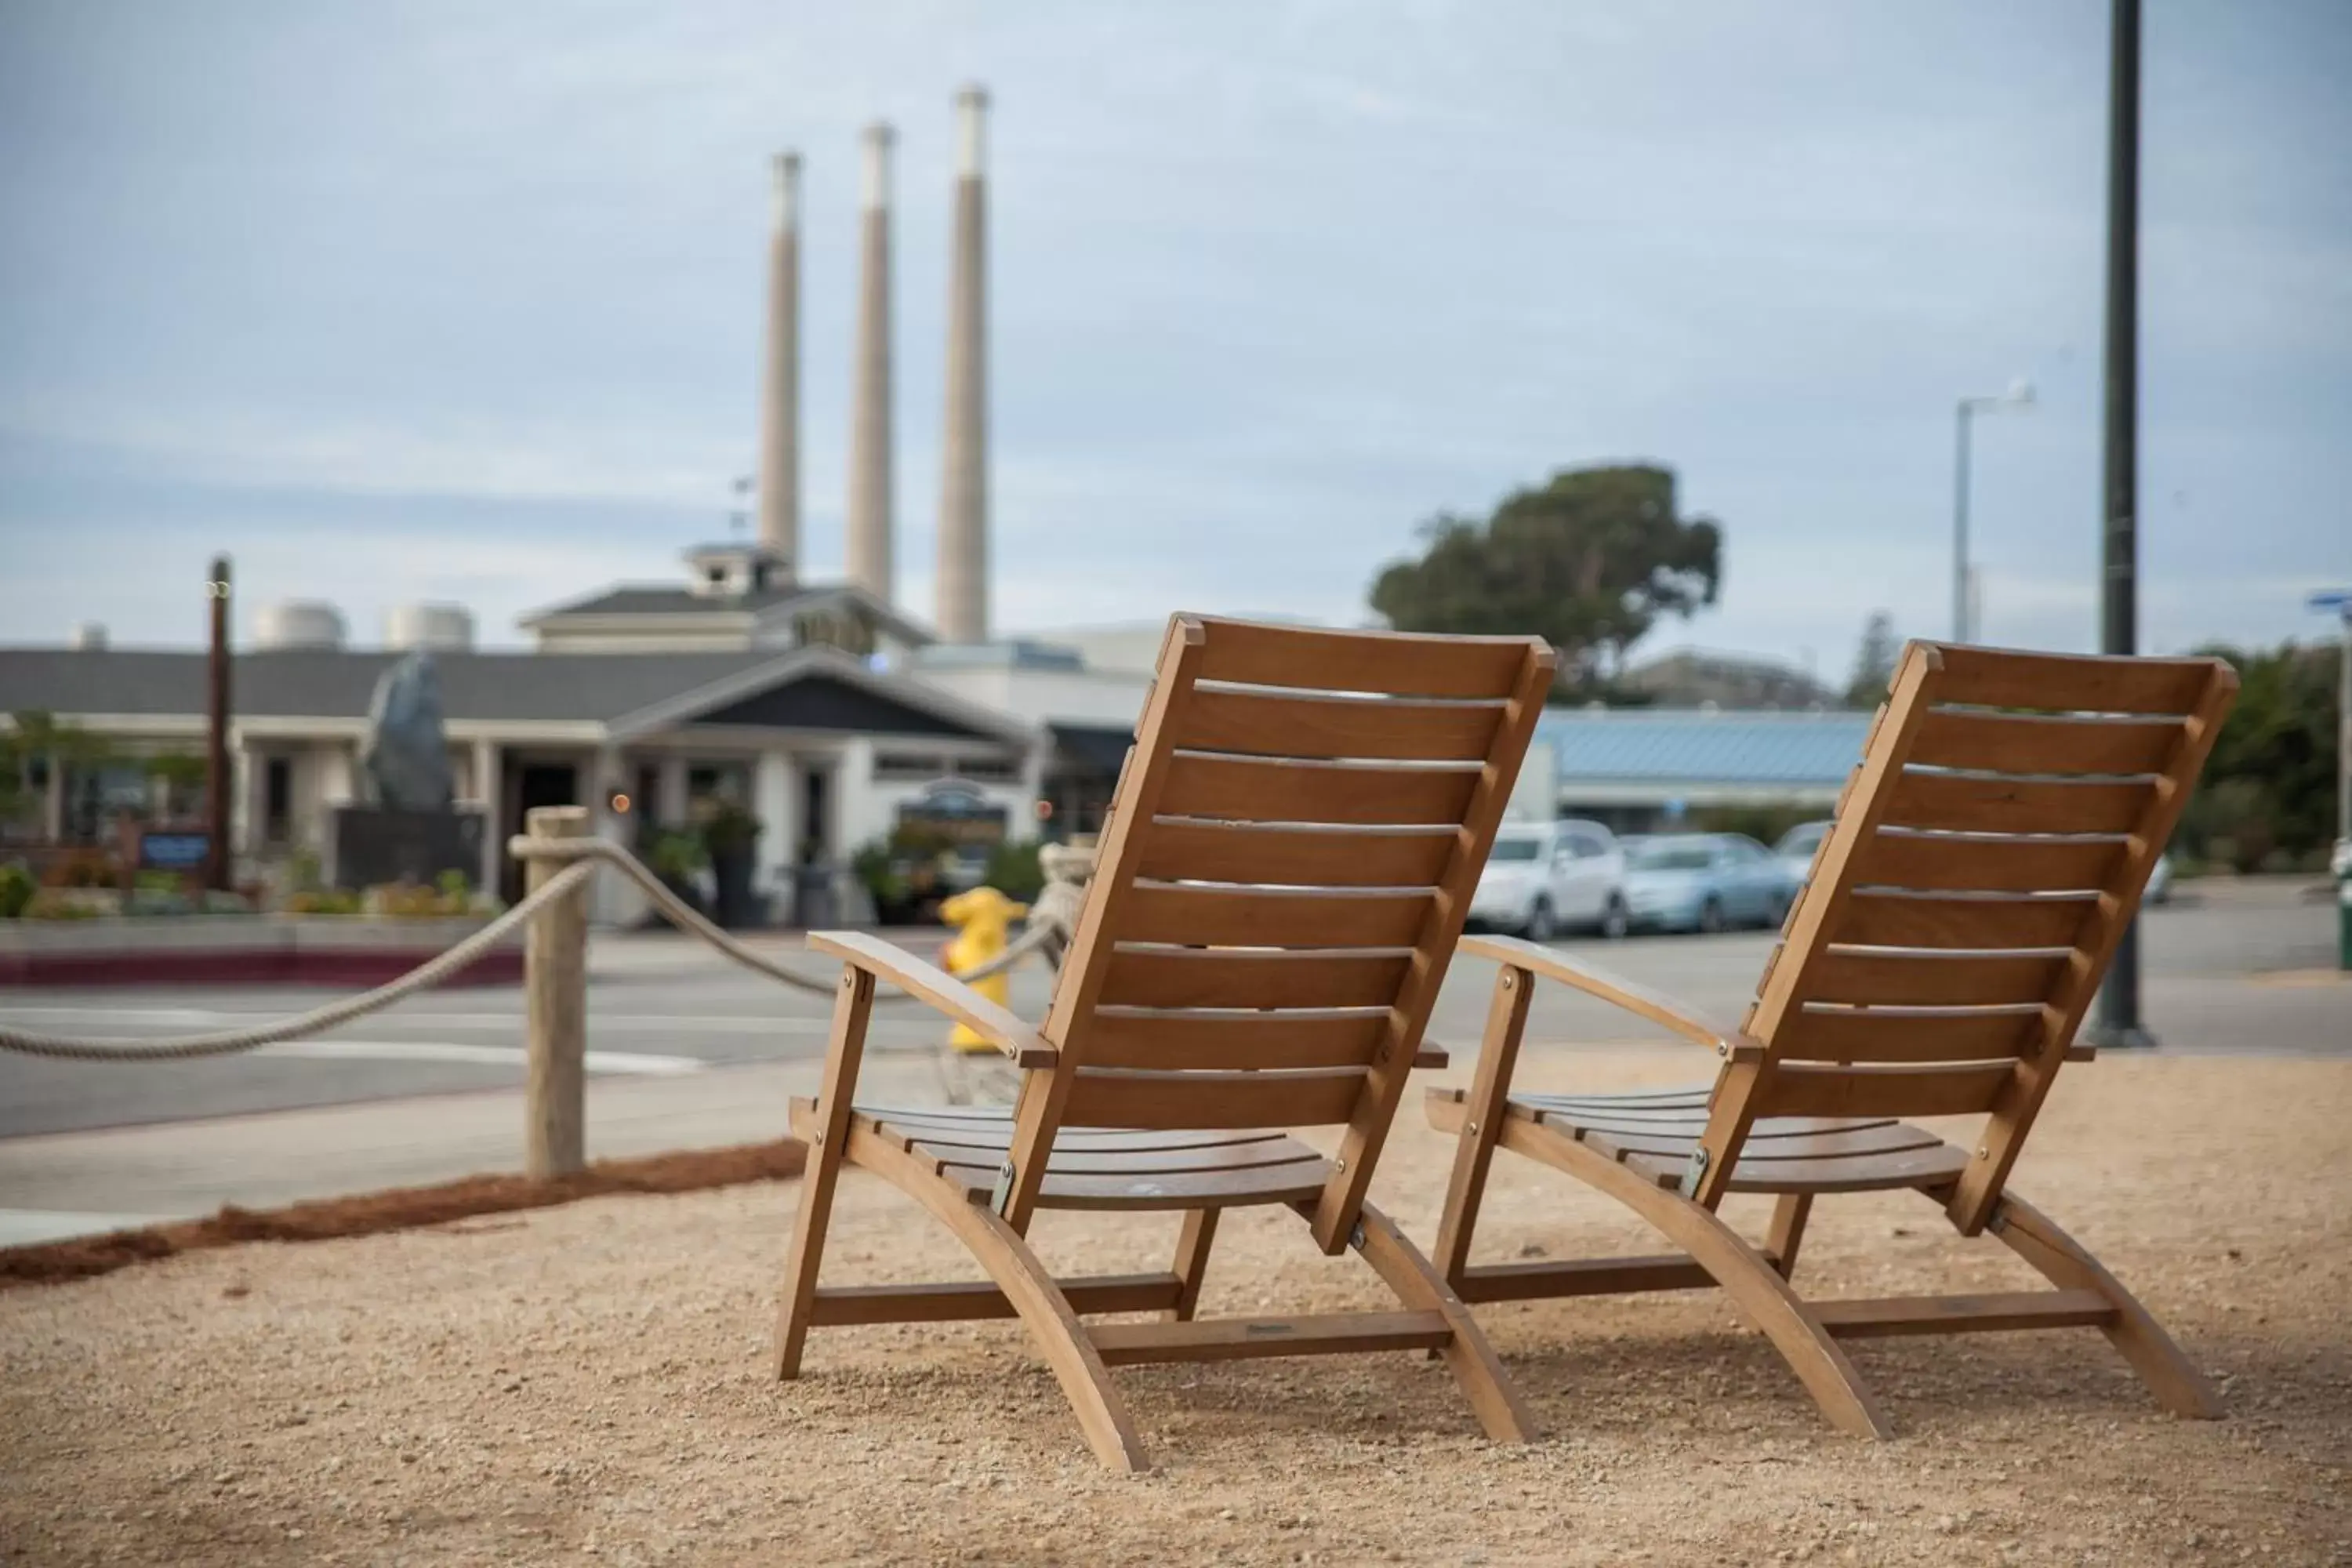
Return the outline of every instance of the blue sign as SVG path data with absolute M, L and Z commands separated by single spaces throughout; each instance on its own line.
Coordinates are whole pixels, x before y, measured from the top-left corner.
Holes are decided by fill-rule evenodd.
M 2337 590 L 2311 595 L 2307 600 L 2307 607 L 2313 610 L 2335 610 L 2346 619 L 2352 619 L 2352 590 Z
M 208 861 L 209 836 L 206 832 L 152 832 L 141 834 L 139 841 L 139 861 L 142 869 L 174 871 L 201 870 Z

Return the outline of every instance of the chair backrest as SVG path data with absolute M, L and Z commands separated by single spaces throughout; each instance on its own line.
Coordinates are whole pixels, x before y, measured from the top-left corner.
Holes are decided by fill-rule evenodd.
M 1042 1032 L 1060 1051 L 1059 1065 L 1025 1081 L 1000 1207 L 1015 1225 L 1024 1223 L 1058 1126 L 1186 1130 L 1336 1124 L 1349 1128 L 1314 1223 L 1326 1248 L 1344 1247 L 1553 676 L 1554 656 L 1542 640 L 1311 630 L 1181 616 L 1172 617 L 1139 733 L 1119 778 L 1084 910 Z
M 1717 1086 L 1706 1154 L 1685 1184 L 1710 1201 L 1723 1190 L 1749 1123 L 1757 1115 L 1915 1116 L 1991 1112 L 1978 1157 L 1954 1194 L 1954 1214 L 1971 1232 L 1981 1225 L 2103 978 L 2235 695 L 2235 673 L 2221 659 L 2073 657 L 1916 642 L 1909 644 L 1801 894 L 1793 905 L 1742 1027 L 1763 1047 L 1760 1059 L 1732 1062 Z

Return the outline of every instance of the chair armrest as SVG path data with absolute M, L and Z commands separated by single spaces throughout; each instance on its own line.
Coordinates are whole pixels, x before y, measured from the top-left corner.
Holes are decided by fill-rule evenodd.
M 1766 1051 L 1760 1042 L 1676 1000 L 1600 967 L 1574 961 L 1557 951 L 1519 939 L 1481 935 L 1462 938 L 1457 950 L 1556 981 L 1645 1018 L 1734 1062 L 1762 1061 Z
M 986 1038 L 1023 1069 L 1050 1068 L 1057 1062 L 1059 1053 L 1017 1016 L 958 979 L 916 955 L 870 934 L 849 931 L 817 931 L 806 936 L 808 948 L 837 956 L 852 966 L 895 985 Z

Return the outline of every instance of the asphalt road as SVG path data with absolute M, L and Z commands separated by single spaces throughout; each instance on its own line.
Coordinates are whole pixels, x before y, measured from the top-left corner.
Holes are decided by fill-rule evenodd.
M 205 1061 L 128 1065 L 64 1062 L 0 1053 L 0 1137 L 173 1121 L 338 1103 L 510 1088 L 523 1081 L 523 997 L 514 987 L 432 993 L 315 1039 Z M 2143 918 L 2145 1018 L 2165 1049 L 2352 1054 L 2352 983 L 2333 978 L 2336 910 L 2304 883 L 2264 879 L 2194 889 Z M 588 1068 L 594 1074 L 679 1075 L 740 1063 L 814 1058 L 823 1053 L 830 998 L 790 991 L 680 937 L 599 936 L 592 951 Z M 160 1037 L 266 1021 L 316 1005 L 332 994 L 310 990 L 184 987 L 98 992 L 18 990 L 0 995 L 0 1021 L 76 1037 Z M 1750 994 L 1771 937 L 1750 932 L 1561 943 L 1637 980 L 1734 1017 Z M 1661 1037 L 1649 1026 L 1556 987 L 1538 989 L 1530 1037 L 1598 1042 Z M 1448 979 L 1430 1036 L 1466 1053 L 1481 1028 L 1491 967 L 1465 961 Z M 945 1026 L 918 1005 L 880 1006 L 870 1046 L 877 1053 L 934 1051 Z M 1029 1017 L 1043 1014 L 1046 979 L 1033 970 L 1015 976 L 1013 1007 Z M 829 963 L 803 955 L 811 973 L 829 981 Z

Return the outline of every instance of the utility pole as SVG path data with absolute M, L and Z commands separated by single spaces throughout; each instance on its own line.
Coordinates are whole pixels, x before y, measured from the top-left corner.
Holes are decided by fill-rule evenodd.
M 208 835 L 205 883 L 210 889 L 230 890 L 232 868 L 230 839 L 233 780 L 227 742 L 232 703 L 229 639 L 231 593 L 230 563 L 226 555 L 214 558 L 205 587 L 211 613 L 208 665 L 208 728 L 206 762 Z
M 2141 0 L 2112 0 L 2109 150 L 2104 373 L 2104 492 L 2101 651 L 2113 656 L 2137 653 L 2137 472 L 2138 161 L 2141 23 Z M 2099 997 L 2096 1044 L 2108 1047 L 2148 1047 L 2156 1043 L 2141 1025 L 2138 930 L 2136 922 L 2122 934 Z
M 1977 399 L 1961 398 L 1957 405 L 1957 438 L 1955 469 L 1952 593 L 1952 641 L 1964 644 L 1969 641 L 1969 522 L 1971 417 Z

